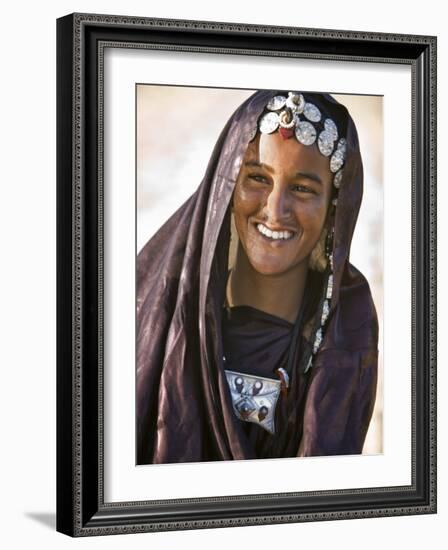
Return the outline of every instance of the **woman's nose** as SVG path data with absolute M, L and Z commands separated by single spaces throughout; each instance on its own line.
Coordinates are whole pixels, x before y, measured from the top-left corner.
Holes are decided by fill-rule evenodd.
M 289 200 L 284 190 L 274 185 L 271 190 L 268 196 L 265 208 L 265 212 L 267 219 L 272 225 L 277 224 L 284 220 L 288 217 L 289 213 Z

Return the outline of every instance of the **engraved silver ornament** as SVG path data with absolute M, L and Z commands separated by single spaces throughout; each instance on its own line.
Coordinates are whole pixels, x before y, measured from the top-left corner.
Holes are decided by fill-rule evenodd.
M 280 395 L 281 388 L 281 384 L 280 380 L 271 379 L 228 370 L 225 370 L 226 377 L 230 392 L 234 412 L 239 419 L 243 421 L 255 423 L 270 433 L 275 434 L 275 413 L 276 405 Z

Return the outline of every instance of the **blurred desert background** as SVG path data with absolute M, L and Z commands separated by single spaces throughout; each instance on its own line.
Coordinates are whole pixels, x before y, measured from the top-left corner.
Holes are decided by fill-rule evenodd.
M 137 86 L 137 119 L 136 176 L 137 216 L 137 253 L 165 221 L 199 186 L 216 140 L 228 119 L 239 105 L 255 91 L 246 90 L 159 86 L 143 84 Z M 364 167 L 364 195 L 351 249 L 350 260 L 366 277 L 370 284 L 380 324 L 379 350 L 379 372 L 376 404 L 364 447 L 363 454 L 377 454 L 382 452 L 383 430 L 383 104 L 382 97 L 372 96 L 340 95 L 332 92 L 332 96 L 347 107 L 357 127 Z

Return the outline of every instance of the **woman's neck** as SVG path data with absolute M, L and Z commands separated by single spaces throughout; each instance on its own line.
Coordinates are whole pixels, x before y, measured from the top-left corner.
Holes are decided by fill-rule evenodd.
M 240 245 L 237 252 L 235 265 L 230 276 L 227 288 L 227 299 L 230 306 L 247 305 L 287 320 L 291 323 L 295 321 L 302 302 L 308 268 L 308 262 L 303 262 L 287 272 L 279 275 L 266 275 L 258 273 L 251 265 L 243 249 Z

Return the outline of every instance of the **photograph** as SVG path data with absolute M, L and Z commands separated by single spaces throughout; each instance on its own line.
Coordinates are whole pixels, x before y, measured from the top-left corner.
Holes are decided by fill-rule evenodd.
M 382 369 L 383 259 L 383 96 L 297 90 L 255 90 L 136 84 L 136 465 L 382 453 L 383 398 Z

